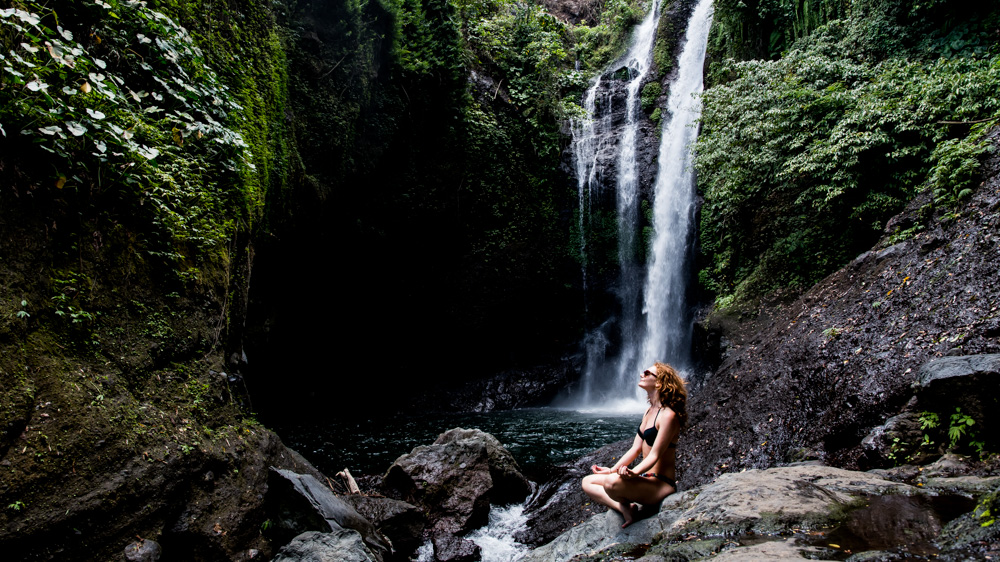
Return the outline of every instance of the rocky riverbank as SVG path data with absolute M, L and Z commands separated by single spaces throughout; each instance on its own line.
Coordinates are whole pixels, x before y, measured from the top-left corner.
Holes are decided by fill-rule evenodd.
M 620 514 L 612 512 L 596 515 L 522 558 L 522 562 L 622 560 L 663 561 L 712 560 L 901 560 L 932 555 L 944 560 L 980 559 L 1000 552 L 1000 533 L 993 525 L 988 510 L 996 500 L 1000 478 L 942 476 L 945 466 L 931 465 L 913 480 L 901 481 L 898 477 L 903 471 L 861 472 L 810 464 L 720 475 L 710 483 L 667 497 L 657 514 L 622 530 Z
M 889 221 L 882 241 L 791 303 L 773 304 L 754 310 L 716 311 L 703 323 L 719 346 L 718 368 L 694 381 L 689 425 L 678 454 L 682 481 L 690 485 L 706 483 L 722 473 L 816 459 L 844 468 L 866 469 L 905 463 L 919 444 L 897 433 L 873 450 L 890 419 L 901 414 L 913 424 L 921 415 L 938 423 L 922 451 L 940 455 L 949 445 L 970 453 L 980 449 L 999 451 L 994 432 L 979 430 L 997 421 L 981 419 L 954 443 L 947 435 L 954 414 L 971 415 L 970 397 L 977 395 L 990 402 L 985 411 L 992 416 L 1000 378 L 983 371 L 975 383 L 957 394 L 921 391 L 917 373 L 934 358 L 1000 354 L 1000 284 L 996 283 L 1000 220 L 1000 159 L 995 154 L 985 164 L 979 186 L 968 198 L 954 206 L 936 205 L 927 191 L 915 199 L 903 213 Z

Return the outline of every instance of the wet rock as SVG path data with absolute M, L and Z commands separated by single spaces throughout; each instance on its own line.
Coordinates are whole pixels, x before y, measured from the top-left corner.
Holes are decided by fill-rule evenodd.
M 571 463 L 566 463 L 553 468 L 553 476 L 537 488 L 527 503 L 525 511 L 527 521 L 524 529 L 515 533 L 515 540 L 531 546 L 539 546 L 550 541 L 561 533 L 588 519 L 593 515 L 607 509 L 596 504 L 584 493 L 581 487 L 582 478 L 589 474 L 591 465 L 610 466 L 616 462 L 616 456 L 627 450 L 631 443 L 631 438 L 607 445 Z
M 981 389 L 985 386 L 1000 386 L 1000 354 L 987 354 L 985 355 L 972 355 L 957 357 L 946 357 L 929 361 L 919 368 L 914 386 L 922 391 L 937 393 L 953 391 L 965 393 L 970 387 L 974 389 Z
M 355 531 L 361 536 L 376 560 L 381 561 L 389 551 L 389 547 L 370 521 L 361 516 L 350 504 L 335 495 L 312 475 L 304 475 L 281 469 L 272 469 L 268 481 L 268 491 L 265 500 L 265 509 L 273 523 L 273 533 L 288 540 L 307 531 L 335 532 L 341 529 L 349 529 Z
M 947 560 L 986 559 L 985 552 L 1000 550 L 1000 527 L 997 523 L 995 514 L 1000 513 L 1000 488 L 996 488 L 982 498 L 974 510 L 959 517 L 947 524 L 938 538 L 938 543 L 945 556 L 941 557 Z M 959 554 L 959 556 L 947 556 L 948 553 Z
M 416 403 L 421 411 L 445 411 L 486 412 L 544 405 L 550 404 L 555 397 L 579 379 L 583 364 L 582 356 L 574 355 L 559 358 L 551 363 L 532 367 L 508 370 L 484 380 L 471 381 L 456 388 L 444 388 L 420 398 Z
M 400 456 L 388 470 L 383 481 L 386 488 L 396 492 L 406 501 L 421 506 L 426 510 L 435 534 L 460 534 L 478 528 L 487 522 L 490 503 L 503 504 L 523 500 L 530 490 L 530 485 L 517 469 L 517 463 L 492 435 L 479 431 L 457 428 L 443 434 L 432 445 L 416 447 L 408 454 Z
M 971 468 L 969 463 L 969 459 L 960 455 L 948 453 L 943 456 L 932 464 L 922 467 L 922 478 L 930 478 L 951 477 L 968 474 Z
M 719 538 L 687 541 L 677 543 L 659 544 L 649 549 L 644 557 L 640 558 L 640 562 L 668 562 L 694 560 L 706 558 L 719 551 L 726 541 Z
M 450 535 L 438 535 L 433 538 L 433 542 L 434 554 L 437 561 L 442 562 L 476 562 L 480 560 L 482 555 L 481 548 L 471 541 Z
M 832 558 L 821 557 L 824 549 L 797 544 L 796 539 L 783 539 L 779 540 L 769 541 L 758 544 L 733 548 L 720 553 L 711 559 L 720 562 L 738 562 L 756 560 L 766 560 L 770 562 L 777 562 L 811 560 L 827 560 Z
M 160 559 L 162 552 L 160 545 L 156 542 L 148 539 L 144 539 L 130 544 L 125 548 L 124 555 L 126 562 L 156 562 Z
M 1000 441 L 1000 353 L 979 355 L 949 356 L 931 360 L 922 365 L 917 372 L 913 385 L 923 409 L 940 413 L 942 425 L 947 426 L 949 416 L 957 411 L 972 418 L 975 422 L 971 431 L 975 432 L 980 440 L 984 441 L 988 450 L 995 450 Z
M 273 560 L 277 562 L 297 562 L 301 561 L 318 562 L 377 562 L 382 559 L 375 556 L 369 549 L 359 533 L 355 531 L 341 528 L 328 533 L 313 531 L 306 532 L 299 535 L 281 549 Z
M 348 495 L 341 498 L 353 506 L 360 514 L 373 523 L 378 530 L 390 541 L 395 555 L 406 557 L 417 549 L 422 543 L 422 533 L 426 525 L 426 519 L 422 511 L 412 504 L 388 498 L 357 495 Z
M 856 496 L 889 493 L 915 493 L 915 487 L 888 481 L 871 474 L 821 466 L 810 465 L 749 471 L 722 475 L 715 481 L 705 486 L 669 496 L 664 501 L 657 516 L 637 522 L 625 529 L 621 529 L 622 517 L 615 511 L 595 516 L 528 554 L 521 562 L 534 562 L 566 560 L 580 553 L 602 550 L 616 543 L 642 544 L 651 542 L 664 543 L 690 535 L 701 536 L 737 535 L 750 532 L 770 534 L 828 526 L 839 519 L 843 506 L 856 502 Z
M 875 428 L 862 440 L 861 445 L 865 455 L 865 466 L 880 466 L 896 464 L 903 461 L 912 462 L 923 462 L 932 452 L 919 451 L 919 446 L 923 438 L 924 433 L 920 422 L 918 412 L 908 411 L 892 417 L 883 424 Z
M 490 500 L 493 505 L 505 505 L 522 502 L 531 491 L 531 484 L 520 471 L 520 467 L 514 458 L 495 437 L 490 434 L 477 429 L 470 429 L 454 428 L 442 434 L 435 440 L 434 445 L 446 445 L 466 441 L 481 442 L 485 447 L 487 454 L 489 469 L 493 483 L 493 487 L 490 492 Z

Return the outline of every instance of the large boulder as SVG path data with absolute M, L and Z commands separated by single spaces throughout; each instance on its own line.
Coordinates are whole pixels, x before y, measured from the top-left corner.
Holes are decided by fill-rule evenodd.
M 621 529 L 622 517 L 616 512 L 610 511 L 597 515 L 564 533 L 548 544 L 536 549 L 524 557 L 520 562 L 551 562 L 568 560 L 581 554 L 600 551 L 616 544 L 665 544 L 691 536 L 704 537 L 730 536 L 753 532 L 761 534 L 790 533 L 794 529 L 820 528 L 832 524 L 842 515 L 843 507 L 854 503 L 858 496 L 890 493 L 917 493 L 915 487 L 886 480 L 872 474 L 816 465 L 805 465 L 725 474 L 708 485 L 666 497 L 657 515 L 637 522 L 625 529 Z
M 972 417 L 979 427 L 975 427 L 981 438 L 996 437 L 1000 422 L 1000 354 L 983 354 L 981 355 L 950 356 L 934 359 L 925 363 L 918 369 L 913 386 L 917 393 L 921 409 L 938 412 L 949 416 L 958 409 L 964 414 Z
M 268 482 L 268 491 L 265 500 L 265 508 L 272 523 L 270 533 L 279 540 L 283 537 L 287 540 L 308 531 L 317 531 L 323 533 L 338 533 L 345 528 L 356 531 L 362 538 L 377 562 L 381 561 L 390 551 L 390 547 L 380 535 L 372 523 L 359 514 L 351 505 L 339 497 L 310 474 L 299 474 L 288 470 L 272 468 Z
M 498 505 L 506 505 L 522 502 L 531 491 L 531 484 L 521 472 L 518 464 L 514 458 L 493 435 L 477 429 L 468 429 L 456 428 L 443 433 L 435 440 L 434 445 L 444 445 L 466 441 L 481 442 L 486 449 L 490 474 L 494 484 L 490 492 L 490 503 Z
M 481 431 L 457 428 L 442 434 L 432 445 L 416 447 L 410 453 L 399 457 L 384 475 L 384 486 L 408 501 L 424 508 L 433 527 L 433 534 L 463 534 L 487 523 L 490 504 L 506 504 L 523 500 L 530 491 L 530 484 L 520 472 L 516 462 L 494 437 Z
M 365 542 L 359 533 L 353 530 L 340 528 L 328 533 L 313 531 L 306 532 L 297 536 L 280 550 L 273 562 L 377 562 L 381 559 L 373 554 L 367 547 Z

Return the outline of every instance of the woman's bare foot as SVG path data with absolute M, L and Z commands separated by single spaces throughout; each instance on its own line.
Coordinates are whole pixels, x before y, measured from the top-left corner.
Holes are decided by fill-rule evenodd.
M 620 527 L 624 529 L 633 523 L 636 517 L 637 511 L 636 505 L 630 503 L 627 514 L 623 512 L 624 522 Z

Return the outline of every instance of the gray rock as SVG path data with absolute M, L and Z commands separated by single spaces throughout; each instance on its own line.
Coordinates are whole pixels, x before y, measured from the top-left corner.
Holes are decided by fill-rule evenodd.
M 442 434 L 434 444 L 415 448 L 408 454 L 400 456 L 388 470 L 383 480 L 385 488 L 396 490 L 405 500 L 425 508 L 435 534 L 462 534 L 487 523 L 490 503 L 508 503 L 523 499 L 530 489 L 527 482 L 517 469 L 516 463 L 492 436 L 477 430 L 466 430 L 458 428 Z
M 625 529 L 621 529 L 622 517 L 615 511 L 595 516 L 525 556 L 521 562 L 551 562 L 567 560 L 579 554 L 602 550 L 616 543 L 636 543 L 665 542 L 693 533 L 704 535 L 731 535 L 754 531 L 760 533 L 775 533 L 796 528 L 813 528 L 833 523 L 844 506 L 854 502 L 856 496 L 890 493 L 918 493 L 915 487 L 885 480 L 873 474 L 815 465 L 796 466 L 725 474 L 710 484 L 666 497 L 657 516 L 637 522 Z
M 405 557 L 417 549 L 422 544 L 422 533 L 426 525 L 426 518 L 421 510 L 412 504 L 388 498 L 357 495 L 342 496 L 343 500 L 350 504 L 363 516 L 374 524 L 379 531 L 389 539 L 396 555 Z
M 481 548 L 471 541 L 458 537 L 450 535 L 438 535 L 432 539 L 435 558 L 438 562 L 478 562 L 481 558 Z
M 351 505 L 335 495 L 312 475 L 304 475 L 285 470 L 272 468 L 269 477 L 265 508 L 274 525 L 272 531 L 278 538 L 283 537 L 287 540 L 306 531 L 335 532 L 344 529 L 350 529 L 358 532 L 377 560 L 381 561 L 389 552 L 390 548 L 371 523 L 357 512 Z
M 884 424 L 875 428 L 862 440 L 861 444 L 868 466 L 891 466 L 904 461 L 917 463 L 925 460 L 937 451 L 920 451 L 920 445 L 923 439 L 924 432 L 921 427 L 918 413 L 914 411 L 905 411 L 900 414 L 889 418 Z
M 310 531 L 299 535 L 281 549 L 273 560 L 277 562 L 377 562 L 381 559 L 376 557 L 367 547 L 360 534 L 354 530 L 344 529 L 338 529 L 328 533 L 322 533 L 315 531 Z
M 977 434 L 977 439 L 985 442 L 986 450 L 995 450 L 1000 441 L 1000 354 L 948 356 L 926 361 L 918 370 L 913 386 L 917 393 L 921 409 L 938 413 L 943 428 L 947 429 L 950 417 L 957 409 L 970 417 L 976 422 L 969 432 Z
M 814 547 L 797 545 L 795 539 L 782 539 L 784 540 L 769 541 L 754 545 L 738 547 L 724 551 L 715 556 L 712 560 L 722 562 L 735 562 L 765 560 L 772 562 L 811 560 L 834 560 L 838 559 L 821 557 L 822 550 Z
M 948 453 L 933 463 L 922 468 L 922 478 L 945 478 L 967 474 L 970 472 L 971 468 L 969 464 L 968 458 L 955 454 Z
M 159 560 L 161 556 L 162 550 L 159 544 L 152 540 L 144 539 L 130 544 L 125 548 L 124 555 L 126 562 L 155 562 Z
M 982 383 L 992 381 L 993 385 L 1000 385 L 1000 354 L 989 354 L 985 355 L 974 355 L 954 357 L 943 357 L 929 361 L 921 366 L 916 375 L 915 387 L 935 391 L 947 388 L 951 385 L 965 386 L 965 378 L 970 377 L 976 377 L 983 380 L 975 382 Z
M 531 484 L 521 472 L 518 464 L 514 458 L 495 437 L 490 434 L 477 429 L 470 429 L 454 428 L 440 435 L 435 441 L 434 445 L 442 445 L 467 440 L 481 441 L 485 444 L 493 487 L 490 492 L 490 499 L 492 505 L 505 505 L 522 502 L 531 491 Z

